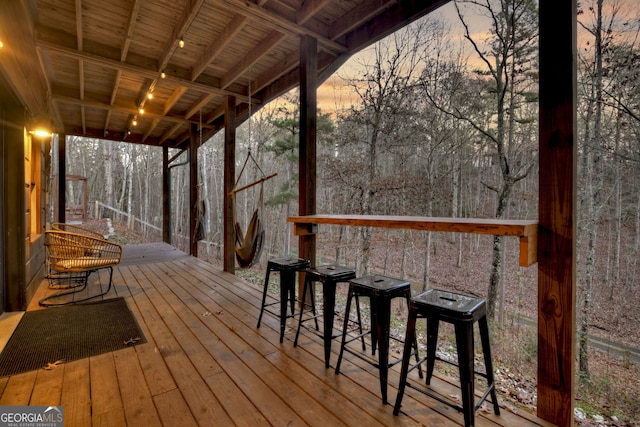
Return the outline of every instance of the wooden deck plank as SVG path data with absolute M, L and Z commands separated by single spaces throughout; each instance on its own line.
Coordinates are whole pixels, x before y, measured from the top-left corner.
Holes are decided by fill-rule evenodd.
M 180 427 L 196 425 L 197 423 L 190 410 L 184 398 L 178 389 L 174 389 L 158 395 L 154 396 L 154 402 L 157 408 L 163 426 L 170 427 Z
M 268 353 L 275 357 L 284 356 L 289 357 L 299 361 L 299 366 L 304 366 L 306 371 L 314 371 L 313 367 L 322 367 L 322 370 L 315 371 L 317 376 L 324 381 L 336 377 L 333 370 L 325 371 L 324 362 L 321 358 L 323 354 L 323 348 L 319 338 L 314 334 L 307 336 L 302 335 L 299 347 L 295 351 L 289 339 L 285 341 L 285 345 L 280 346 L 280 350 Z M 360 415 L 364 407 L 368 410 L 364 411 L 377 420 L 384 420 L 387 425 L 393 425 L 399 421 L 382 403 L 377 393 L 379 389 L 379 381 L 372 367 L 368 365 L 364 367 L 360 364 L 360 366 L 354 366 L 354 370 L 365 379 L 366 388 L 374 391 L 353 404 L 359 407 Z M 240 301 L 245 301 L 245 292 L 255 294 L 255 290 L 250 288 L 246 282 L 240 281 L 234 276 L 215 270 L 209 269 L 207 265 L 197 265 L 187 258 L 170 264 L 172 266 L 179 264 L 185 264 L 185 270 L 197 277 L 204 278 L 203 271 L 207 271 L 210 276 L 217 277 L 216 281 L 222 279 L 234 283 L 227 287 L 219 287 L 216 294 L 225 295 L 231 301 L 235 301 L 238 297 L 238 293 L 244 296 Z M 262 329 L 266 332 L 265 339 L 269 342 L 278 342 L 279 336 L 279 321 L 271 316 L 264 316 Z M 339 400 L 350 400 L 352 396 L 362 397 L 362 384 L 358 387 L 353 389 L 354 393 L 345 393 Z M 446 425 L 446 419 L 433 412 L 432 419 L 438 419 L 439 423 Z M 306 358 L 300 357 L 300 350 L 307 347 L 312 344 Z M 250 318 L 250 325 L 256 325 L 259 310 L 255 310 L 255 315 Z M 333 349 L 333 361 L 337 360 L 337 344 Z M 345 360 L 343 367 L 347 368 L 352 365 L 349 361 Z M 259 305 L 259 298 L 254 302 Z M 280 362 L 273 366 L 279 366 Z M 390 391 L 393 387 L 390 383 Z M 363 419 L 362 414 L 358 418 Z M 332 382 L 334 386 L 338 383 Z M 360 393 L 355 392 L 358 389 Z
M 89 361 L 89 374 L 91 395 L 92 415 L 92 425 L 95 427 L 106 427 L 122 425 L 126 425 L 125 416 L 115 365 L 113 353 L 106 353 L 95 357 L 91 357 Z
M 119 384 L 127 425 L 137 426 L 160 425 L 160 421 L 149 389 L 145 379 L 134 348 L 129 348 L 113 352 L 116 371 L 119 380 Z
M 221 424 L 232 423 L 223 407 L 197 371 L 189 357 L 182 349 L 177 339 L 172 333 L 166 322 L 166 313 L 160 314 L 162 310 L 157 309 L 161 300 L 148 280 L 141 273 L 137 282 L 142 292 L 132 292 L 133 298 L 137 305 L 148 304 L 148 310 L 144 311 L 150 317 L 141 319 L 146 322 L 153 322 L 152 335 L 172 375 L 183 394 L 197 422 L 206 424 L 211 419 L 220 420 Z M 133 266 L 132 271 L 139 272 L 138 266 Z
M 4 392 L 6 387 L 9 380 L 9 377 L 4 377 L 0 378 L 0 396 L 2 396 Z
M 123 267 L 118 269 L 114 275 L 116 278 L 116 283 L 123 283 L 122 287 L 119 285 L 115 286 L 119 296 L 125 297 L 130 308 L 138 321 L 138 323 L 147 341 L 145 345 L 134 346 L 136 351 L 146 379 L 153 397 L 170 391 L 175 390 L 177 386 L 168 368 L 164 362 L 162 355 L 158 348 L 151 332 L 155 324 L 156 320 L 154 316 L 156 312 L 152 307 L 149 301 L 138 298 L 138 305 L 132 294 L 131 289 L 136 289 L 133 284 L 139 285 L 133 273 L 130 268 Z M 127 287 L 126 282 L 132 285 Z
M 91 400 L 89 374 L 89 359 L 82 359 L 64 365 L 64 377 L 62 385 L 61 405 L 65 408 L 65 421 L 67 425 L 74 426 L 91 426 Z
M 305 424 L 301 418 L 294 417 L 290 406 L 296 403 L 304 393 L 301 389 L 299 393 L 290 393 L 289 400 L 275 401 L 274 392 L 270 385 L 270 380 L 261 376 L 251 376 L 246 373 L 266 365 L 260 355 L 253 352 L 246 341 L 236 344 L 244 349 L 234 352 L 229 348 L 230 344 L 240 340 L 238 331 L 220 323 L 218 316 L 225 316 L 225 311 L 218 306 L 200 304 L 187 291 L 183 286 L 184 281 L 182 280 L 170 290 L 165 288 L 165 295 L 178 291 L 180 300 L 186 302 L 191 308 L 190 313 L 183 313 L 183 316 L 194 318 L 199 313 L 202 319 L 197 321 L 207 325 L 207 331 L 192 322 L 191 327 L 200 334 L 201 340 L 208 336 L 213 336 L 218 343 L 214 343 L 210 340 L 203 342 L 222 365 L 225 371 L 244 392 L 243 399 L 249 402 L 253 402 L 254 407 L 265 413 L 265 418 L 276 419 L 287 413 L 292 413 L 287 422 L 293 425 L 301 425 Z M 234 421 L 243 420 L 250 414 L 239 412 L 237 417 L 232 417 Z M 303 402 L 304 407 L 313 408 L 315 402 Z M 331 415 L 325 414 L 330 423 Z M 212 313 L 203 317 L 202 313 Z M 205 295 L 206 302 L 211 302 Z
M 34 388 L 38 371 L 32 371 L 21 374 L 11 376 L 0 399 L 0 406 L 21 406 L 28 405 Z
M 57 406 L 60 404 L 63 381 L 64 365 L 60 365 L 50 370 L 42 369 L 38 370 L 36 380 L 29 403 L 32 406 Z
M 181 337 L 180 344 L 193 362 L 202 377 L 210 386 L 219 401 L 229 402 L 225 409 L 231 419 L 240 425 L 267 425 L 266 419 L 249 404 L 247 398 L 228 375 L 228 371 L 223 368 L 220 364 L 239 364 L 236 355 L 227 348 L 220 339 L 203 324 L 203 319 L 209 315 L 204 308 L 198 307 L 195 312 L 187 309 L 173 293 L 180 285 L 176 282 L 163 283 L 163 279 L 169 276 L 158 277 L 148 266 L 140 266 L 142 273 L 146 275 L 155 288 L 156 292 L 165 300 L 166 307 L 176 307 L 176 311 L 171 315 L 175 316 L 170 326 L 174 335 Z M 189 295 L 183 295 L 183 303 L 189 304 Z M 241 365 L 240 369 L 245 372 L 246 367 Z M 256 387 L 260 384 L 252 384 Z
M 445 423 L 450 422 L 456 425 L 462 422 L 462 415 L 448 406 L 428 397 L 417 395 L 418 400 L 410 404 L 411 396 L 406 396 L 403 400 L 403 412 L 419 414 L 415 417 L 423 421 L 426 417 L 433 422 Z M 183 264 L 182 274 L 186 274 L 187 270 L 192 275 L 205 281 L 206 272 L 212 277 L 218 276 L 222 280 L 229 280 L 230 286 L 218 288 L 218 293 L 223 294 L 230 292 L 241 293 L 252 290 L 246 282 L 238 280 L 236 276 L 226 274 L 207 264 L 203 265 L 192 259 L 184 259 L 168 264 L 172 266 Z M 363 364 L 360 360 L 356 359 L 350 362 L 347 356 L 343 361 L 342 372 L 349 372 L 349 376 L 354 376 L 358 378 L 358 386 L 377 391 L 379 387 L 379 382 L 375 372 L 371 372 L 371 367 Z M 319 357 L 322 353 L 322 344 L 315 335 L 301 336 L 299 348 L 304 348 L 311 343 L 315 347 L 309 350 L 318 356 L 314 364 L 323 365 Z M 263 316 L 263 324 L 271 327 L 272 333 L 269 339 L 278 340 L 279 321 Z M 496 416 L 491 413 L 478 413 L 477 424 L 481 426 L 491 426 L 496 425 L 493 420 Z M 396 391 L 396 387 L 399 381 L 399 373 L 397 369 L 390 370 L 389 385 L 390 399 Z M 460 391 L 452 383 L 443 381 L 442 391 L 438 394 L 445 398 Z M 506 425 L 517 425 L 517 420 L 511 418 L 508 413 L 497 421 Z M 333 361 L 337 360 L 337 345 L 333 345 Z M 425 400 L 429 400 L 430 411 L 423 410 Z M 313 366 L 312 361 L 305 362 L 305 366 Z M 364 368 L 369 370 L 368 374 L 361 372 Z M 246 301 L 248 297 L 243 295 L 242 301 Z M 414 408 L 413 412 L 409 412 L 409 408 Z M 255 303 L 259 304 L 257 298 Z
M 114 273 L 114 288 L 106 298 L 125 297 L 148 342 L 118 352 L 108 353 L 63 365 L 52 371 L 39 370 L 0 379 L 0 405 L 53 404 L 57 402 L 65 406 L 67 424 L 100 426 L 145 425 L 210 425 L 212 419 L 219 425 L 375 425 L 398 426 L 428 425 L 459 426 L 463 424 L 461 414 L 447 406 L 407 389 L 400 416 L 392 416 L 392 406 L 381 403 L 377 370 L 356 358 L 345 355 L 340 375 L 336 375 L 333 368 L 325 369 L 321 338 L 303 329 L 298 348 L 292 345 L 297 320 L 289 319 L 284 343 L 279 343 L 279 319 L 265 314 L 260 330 L 256 328 L 261 298 L 261 288 L 195 258 L 165 250 L 172 255 L 166 261 L 150 263 L 150 257 L 138 257 L 136 261 L 117 267 Z M 476 418 L 478 426 L 549 426 L 531 414 L 510 412 L 503 407 L 501 416 L 479 412 Z M 437 374 L 434 380 L 442 395 L 457 393 L 456 381 Z M 389 400 L 394 403 L 400 368 L 394 367 L 389 374 Z M 51 292 L 44 283 L 36 293 L 40 298 Z M 337 360 L 338 344 L 333 343 L 332 364 Z M 37 308 L 37 300 L 29 305 L 30 309 Z M 163 247 L 153 247 L 161 255 Z M 97 278 L 104 282 L 103 272 Z
M 312 390 L 316 393 L 329 395 L 333 392 L 316 378 L 308 378 L 306 382 L 302 382 L 303 389 L 308 390 Z M 363 415 L 360 409 L 352 406 L 344 409 L 345 413 L 351 411 L 352 418 L 355 414 L 360 420 L 360 422 L 366 425 L 377 425 L 375 418 L 367 418 L 366 415 Z M 286 371 L 294 370 L 301 373 L 307 370 L 298 364 L 289 364 L 283 371 L 282 366 L 273 363 L 273 370 L 280 370 L 280 375 L 284 374 L 290 378 L 297 378 Z M 340 408 L 344 402 L 337 398 L 338 403 L 332 406 L 332 410 L 338 413 L 340 419 L 345 420 L 350 418 L 340 416 Z M 278 338 L 273 328 L 273 342 L 278 342 Z M 251 323 L 252 327 L 255 327 L 256 318 L 252 316 Z M 216 292 L 215 296 L 221 296 L 224 291 Z M 194 271 L 194 265 L 189 265 L 189 271 Z M 277 354 L 281 351 L 270 351 L 269 354 Z M 281 348 L 285 346 L 291 346 L 290 342 L 284 344 Z M 296 382 L 301 384 L 302 375 Z M 181 263 L 177 262 L 170 265 L 175 266 Z M 249 361 L 247 362 L 253 366 L 253 362 Z M 314 358 L 315 363 L 320 361 Z M 243 356 L 247 354 L 244 352 Z

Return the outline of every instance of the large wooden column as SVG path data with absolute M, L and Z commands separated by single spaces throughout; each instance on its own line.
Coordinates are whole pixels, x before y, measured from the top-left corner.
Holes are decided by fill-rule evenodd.
M 189 236 L 190 245 L 189 246 L 190 255 L 197 257 L 198 255 L 198 242 L 196 239 L 196 230 L 198 218 L 198 189 L 199 185 L 198 172 L 198 150 L 197 125 L 192 124 L 189 129 L 190 146 L 189 150 L 190 164 L 189 162 L 190 172 L 190 191 L 189 195 L 190 205 Z
M 57 172 L 58 176 L 58 197 L 57 204 L 58 208 L 57 217 L 57 222 L 64 223 L 66 220 L 66 135 L 63 133 L 58 133 L 58 168 Z
M 299 216 L 316 214 L 316 140 L 317 118 L 317 40 L 309 36 L 303 36 L 300 41 L 300 129 L 299 152 Z M 316 249 L 316 234 L 299 235 L 299 257 L 311 260 L 311 265 L 315 265 Z
M 572 426 L 575 389 L 575 305 L 576 283 L 576 157 L 576 0 L 561 2 L 550 0 L 540 0 L 539 21 L 540 80 L 539 85 L 540 132 L 539 181 L 538 280 L 538 416 L 560 426 Z
M 224 271 L 235 274 L 235 236 L 233 208 L 234 210 L 233 200 L 229 194 L 233 189 L 235 181 L 235 152 L 236 130 L 236 98 L 233 96 L 226 96 L 225 101 L 225 108 L 224 123 L 225 131 L 224 154 L 224 233 L 223 237 L 224 241 Z
M 171 244 L 170 227 L 171 222 L 170 199 L 170 185 L 169 152 L 168 147 L 164 146 L 162 149 L 163 154 L 162 167 L 162 241 Z

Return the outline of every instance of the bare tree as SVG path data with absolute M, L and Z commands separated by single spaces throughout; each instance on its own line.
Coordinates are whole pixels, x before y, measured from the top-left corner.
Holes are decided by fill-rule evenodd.
M 581 183 L 579 196 L 580 210 L 580 241 L 586 236 L 584 259 L 584 273 L 579 283 L 581 309 L 579 323 L 579 371 L 581 379 L 588 381 L 590 377 L 588 344 L 593 294 L 598 291 L 594 286 L 599 253 L 597 249 L 601 221 L 603 213 L 612 197 L 617 207 L 611 215 L 616 216 L 615 210 L 621 210 L 619 197 L 615 195 L 621 177 L 615 164 L 611 165 L 610 159 L 629 158 L 621 151 L 622 121 L 634 116 L 631 99 L 637 99 L 637 72 L 629 74 L 627 64 L 633 63 L 633 48 L 620 55 L 623 29 L 631 20 L 625 18 L 622 5 L 615 1 L 608 3 L 605 11 L 605 0 L 596 0 L 592 3 L 587 3 L 580 11 L 581 18 L 579 24 L 589 37 L 580 53 L 582 95 L 581 99 L 584 122 L 584 132 L 581 150 Z M 608 181 L 609 175 L 614 177 L 613 183 Z M 620 256 L 617 247 L 615 257 Z M 617 273 L 612 280 L 617 281 Z
M 495 158 L 500 170 L 500 182 L 483 181 L 485 186 L 497 195 L 495 218 L 505 218 L 509 201 L 515 184 L 527 177 L 533 165 L 532 163 L 524 164 L 517 159 L 516 143 L 514 130 L 517 122 L 516 110 L 520 104 L 530 100 L 527 96 L 531 89 L 523 89 L 523 84 L 530 83 L 531 69 L 537 41 L 537 10 L 534 0 L 514 0 L 478 1 L 455 1 L 457 13 L 465 32 L 465 36 L 484 65 L 486 70 L 479 74 L 486 74 L 491 84 L 487 89 L 489 95 L 493 95 L 493 107 L 490 113 L 495 114 L 495 119 L 484 123 L 477 122 L 457 109 L 451 112 L 458 118 L 466 121 L 488 140 L 495 150 Z M 492 265 L 487 295 L 487 310 L 489 318 L 494 318 L 501 272 L 502 255 L 503 245 L 501 236 L 494 236 Z M 462 9 L 461 5 L 470 6 L 479 10 L 492 22 L 492 32 L 488 39 L 483 42 L 474 39 Z

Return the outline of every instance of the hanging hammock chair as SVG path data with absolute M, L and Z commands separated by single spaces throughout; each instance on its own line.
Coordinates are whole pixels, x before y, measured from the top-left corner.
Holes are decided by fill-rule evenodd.
M 246 159 L 233 189 L 230 193 L 233 210 L 233 219 L 235 226 L 235 248 L 236 260 L 241 268 L 249 268 L 259 260 L 262 250 L 265 233 L 262 217 L 263 199 L 263 182 L 278 175 L 274 174 L 265 177 L 258 164 L 249 151 Z M 240 224 L 236 217 L 235 200 L 235 194 L 258 184 L 260 185 L 259 199 L 255 210 L 247 227 L 246 233 L 243 232 Z M 236 188 L 250 158 L 262 175 L 262 178 L 250 184 L 244 186 L 240 188 Z

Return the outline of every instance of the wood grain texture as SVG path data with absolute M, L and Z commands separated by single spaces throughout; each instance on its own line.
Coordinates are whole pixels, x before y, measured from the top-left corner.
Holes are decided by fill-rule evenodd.
M 538 362 L 538 415 L 562 427 L 572 427 L 574 415 L 576 343 L 575 339 L 576 299 L 576 219 L 577 184 L 576 67 L 576 15 L 577 5 L 575 0 L 559 3 L 548 0 L 541 0 L 540 5 L 540 122 L 539 158 L 540 166 L 539 183 L 539 228 L 538 251 L 539 266 L 538 283 L 538 355 L 542 356 Z
M 537 235 L 538 225 L 537 221 L 523 220 L 509 220 L 466 218 L 451 218 L 408 216 L 356 215 L 306 215 L 289 217 L 288 221 L 294 223 L 294 234 L 301 236 L 317 233 L 317 224 L 325 224 L 353 226 L 423 230 L 428 231 L 451 232 L 511 236 L 520 237 L 520 245 L 519 262 L 521 266 L 531 266 L 537 262 Z
M 379 382 L 375 369 L 356 358 L 344 358 L 340 376 L 325 368 L 322 339 L 303 328 L 298 347 L 292 345 L 295 322 L 290 320 L 283 345 L 279 343 L 279 319 L 265 314 L 261 328 L 256 328 L 262 289 L 193 257 L 172 255 L 164 262 L 137 257 L 138 265 L 130 262 L 114 271 L 114 294 L 126 298 L 148 341 L 135 347 L 82 360 L 58 367 L 56 371 L 36 371 L 0 379 L 0 405 L 26 405 L 51 399 L 64 405 L 69 420 L 79 420 L 68 425 L 121 426 L 144 425 L 290 425 L 294 426 L 359 425 L 408 426 L 425 425 L 462 426 L 462 415 L 442 404 L 416 393 L 407 393 L 400 416 L 394 416 L 391 406 L 379 404 Z M 499 417 L 479 411 L 476 420 L 478 426 L 549 426 L 545 422 L 531 415 L 504 410 Z M 444 398 L 457 392 L 455 379 L 437 375 L 434 381 Z M 399 366 L 389 372 L 389 393 L 394 396 L 399 379 Z M 44 281 L 37 296 L 51 292 Z M 332 360 L 337 360 L 337 346 L 333 347 Z

